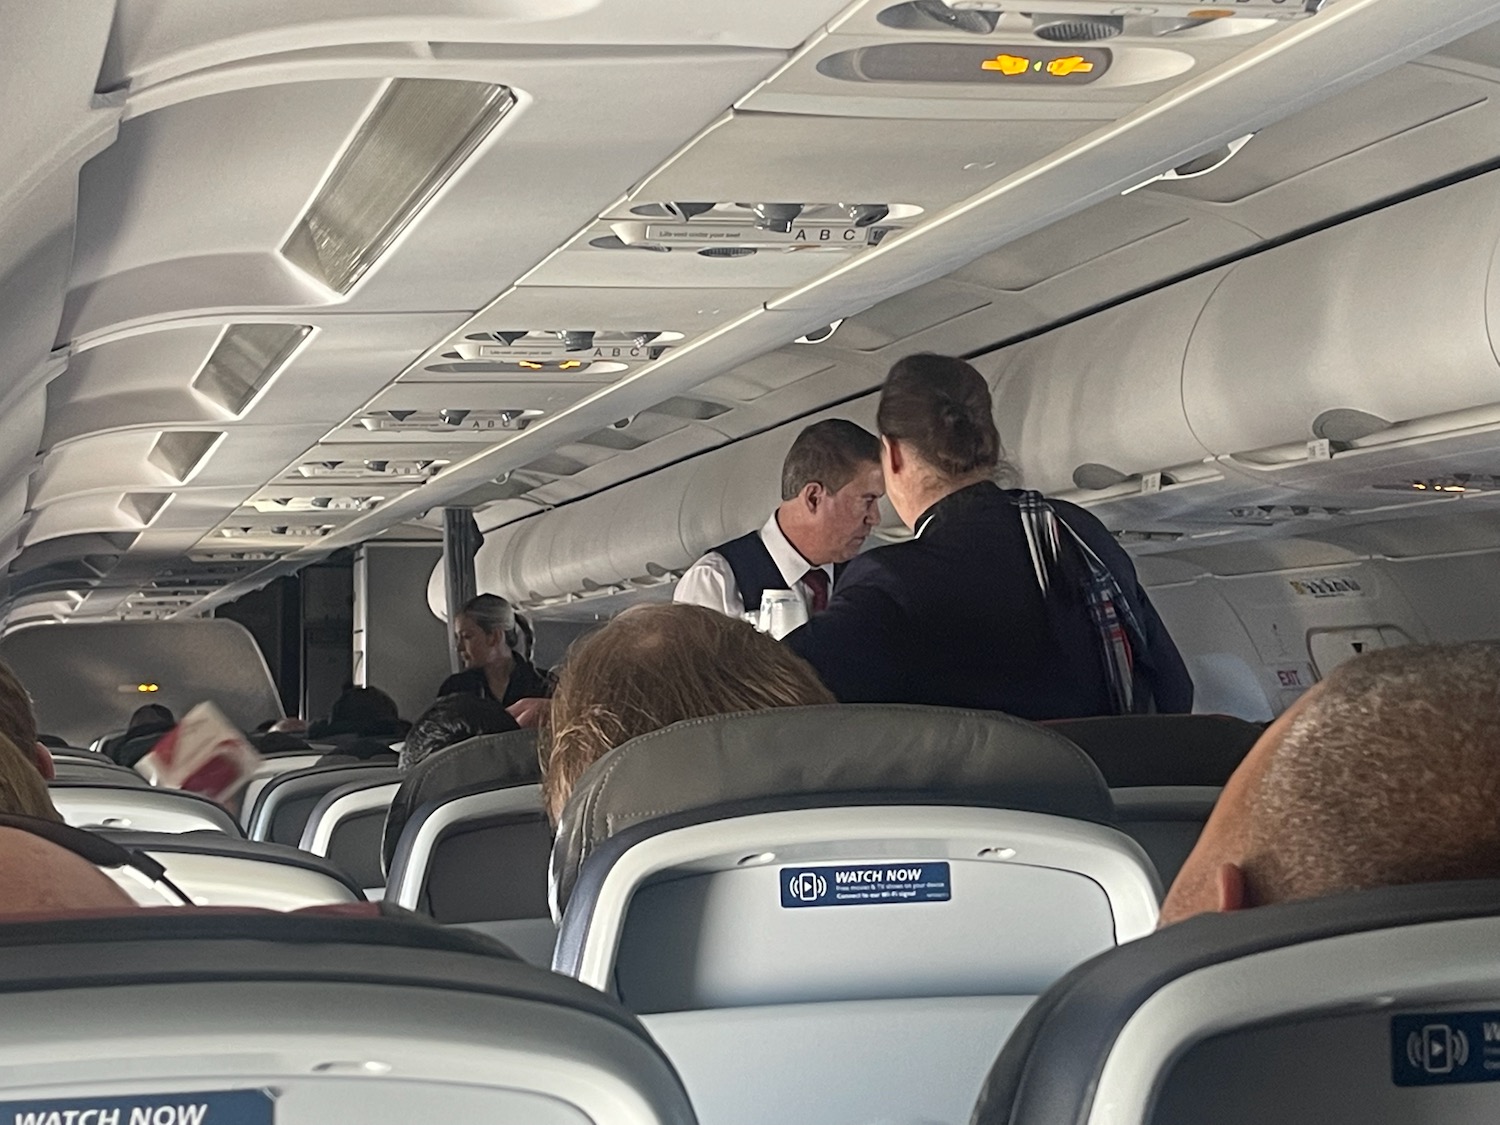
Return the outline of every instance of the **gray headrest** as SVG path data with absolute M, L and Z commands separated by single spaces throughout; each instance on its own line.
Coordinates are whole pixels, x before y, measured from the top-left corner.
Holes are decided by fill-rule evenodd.
M 513 730 L 478 736 L 436 751 L 415 765 L 406 776 L 388 811 L 382 846 L 385 865 L 390 866 L 403 829 L 413 814 L 424 804 L 483 786 L 495 788 L 533 784 L 540 780 L 536 733 L 531 730 Z
M 775 709 L 685 721 L 625 743 L 594 764 L 578 782 L 562 815 L 551 863 L 559 908 L 566 905 L 582 864 L 604 841 L 644 821 L 700 810 L 737 805 L 736 813 L 780 808 L 898 803 L 891 798 L 909 794 L 912 804 L 957 804 L 1019 809 L 1099 822 L 1109 822 L 1114 810 L 1104 779 L 1089 758 L 1067 739 L 1034 724 L 999 713 L 897 705 L 842 705 Z

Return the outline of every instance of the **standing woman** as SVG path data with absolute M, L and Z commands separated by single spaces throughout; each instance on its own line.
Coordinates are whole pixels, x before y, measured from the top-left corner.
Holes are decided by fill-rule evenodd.
M 988 709 L 1041 720 L 1148 711 L 1187 712 L 1194 692 L 1185 665 L 1123 551 L 1097 518 L 1077 506 L 993 483 L 1002 460 L 989 389 L 976 369 L 956 358 L 921 353 L 896 362 L 884 384 L 877 416 L 887 494 L 914 539 L 865 553 L 851 563 L 826 610 L 786 639 L 843 702 L 898 702 Z
M 523 638 L 514 609 L 506 599 L 492 594 L 481 594 L 465 603 L 454 623 L 458 647 L 465 669 L 448 677 L 438 689 L 438 697 L 454 694 L 474 695 L 495 700 L 508 709 L 523 700 L 544 698 L 551 693 L 551 678 L 533 666 L 523 649 Z

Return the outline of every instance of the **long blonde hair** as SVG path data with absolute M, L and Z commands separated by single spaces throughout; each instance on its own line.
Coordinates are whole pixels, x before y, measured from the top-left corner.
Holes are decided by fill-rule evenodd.
M 778 642 L 743 622 L 699 606 L 671 604 L 634 607 L 573 647 L 559 679 L 543 734 L 543 799 L 550 817 L 556 822 L 576 782 L 591 764 L 625 741 L 683 720 L 724 713 L 836 702 L 809 665 Z

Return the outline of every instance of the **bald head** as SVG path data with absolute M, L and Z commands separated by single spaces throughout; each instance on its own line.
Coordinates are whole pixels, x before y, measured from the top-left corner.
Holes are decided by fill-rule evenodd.
M 79 911 L 133 909 L 135 904 L 128 894 L 91 863 L 59 846 L 25 831 L 0 827 L 0 917 Z
M 1368 654 L 1342 666 L 1267 730 L 1231 780 L 1162 908 L 1163 925 L 1197 913 L 1317 897 L 1347 891 L 1450 879 L 1500 878 L 1500 645 L 1406 646 Z

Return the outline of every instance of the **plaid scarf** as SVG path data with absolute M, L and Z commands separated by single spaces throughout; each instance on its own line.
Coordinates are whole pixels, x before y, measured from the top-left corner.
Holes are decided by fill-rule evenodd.
M 1086 542 L 1059 516 L 1041 493 L 1023 490 L 1016 500 L 1033 565 L 1044 600 L 1051 594 L 1064 541 L 1075 545 L 1086 569 L 1081 590 L 1096 632 L 1114 714 L 1129 714 L 1149 709 L 1149 692 L 1137 691 L 1135 650 L 1145 648 L 1144 633 L 1123 590 L 1111 571 Z

